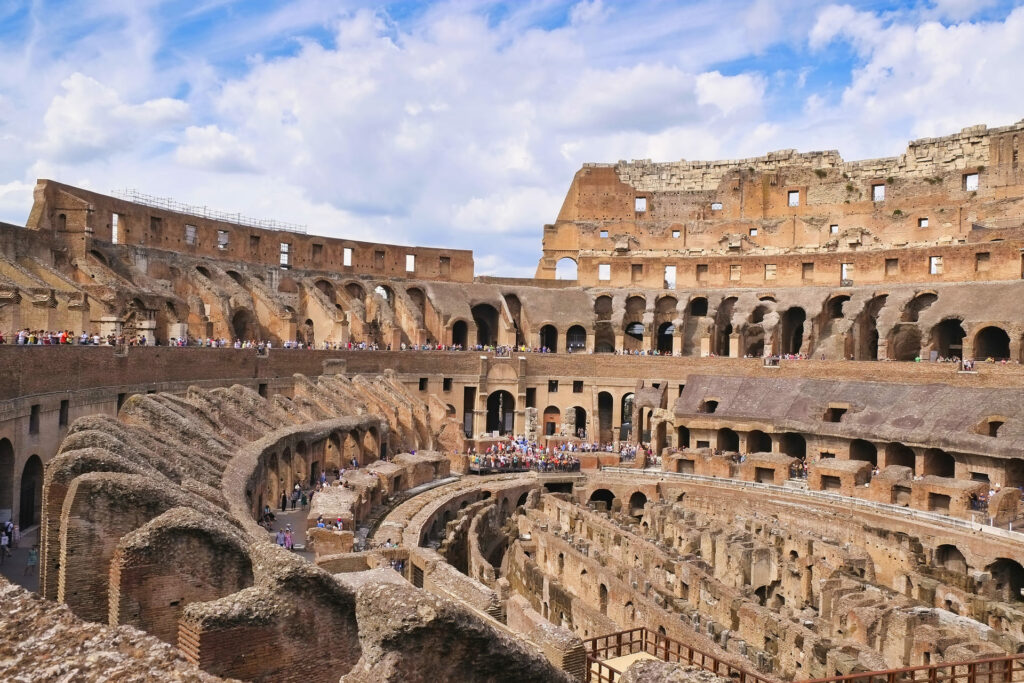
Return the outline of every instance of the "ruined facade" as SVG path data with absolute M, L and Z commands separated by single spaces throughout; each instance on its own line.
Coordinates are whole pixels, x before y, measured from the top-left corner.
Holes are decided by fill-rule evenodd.
M 183 207 L 107 196 L 42 179 L 26 227 L 0 225 L 0 328 L 9 339 L 21 328 L 146 337 L 143 346 L 0 346 L 0 514 L 28 530 L 40 525 L 40 595 L 115 634 L 133 626 L 178 650 L 151 665 L 206 676 L 259 680 L 619 680 L 596 654 L 606 633 L 641 632 L 653 655 L 684 647 L 728 671 L 771 682 L 1011 655 L 1024 643 L 1024 537 L 1017 533 L 1024 473 L 1022 408 L 1024 184 L 1017 170 L 1018 125 L 914 142 L 899 158 L 846 163 L 835 153 L 777 153 L 737 162 L 587 165 L 576 175 L 556 223 L 546 227 L 537 279 L 474 277 L 471 252 L 323 238 Z M 513 434 L 548 444 L 597 442 L 614 448 L 579 454 L 579 473 L 469 474 L 468 448 L 484 449 Z M 308 560 L 278 548 L 257 520 L 267 504 L 354 461 L 341 486 L 318 495 L 306 513 Z M 270 350 L 199 347 L 208 338 L 270 342 Z M 562 258 L 576 261 L 576 280 L 553 278 Z M 635 460 L 621 461 L 619 445 L 646 445 Z M 319 516 L 343 522 L 341 531 L 314 528 Z M 972 372 L 940 358 L 977 358 Z

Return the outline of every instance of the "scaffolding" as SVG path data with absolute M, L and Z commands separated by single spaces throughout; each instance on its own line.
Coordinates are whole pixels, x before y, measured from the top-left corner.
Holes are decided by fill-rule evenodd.
M 241 214 L 214 210 L 204 206 L 191 205 L 180 202 L 168 197 L 159 197 L 146 194 L 134 189 L 112 190 L 113 196 L 123 200 L 156 208 L 207 219 L 220 221 L 237 225 L 272 230 L 306 234 L 306 226 L 273 220 L 252 218 Z

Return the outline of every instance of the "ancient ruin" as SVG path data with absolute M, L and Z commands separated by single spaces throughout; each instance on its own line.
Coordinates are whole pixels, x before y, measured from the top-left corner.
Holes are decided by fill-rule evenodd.
M 475 276 L 472 252 L 327 238 L 131 194 L 111 196 L 40 179 L 26 226 L 0 225 L 0 514 L 39 541 L 38 597 L 4 582 L 3 677 L 304 681 L 742 681 L 771 683 L 867 674 L 862 680 L 945 680 L 959 671 L 972 683 L 1024 681 L 1024 537 L 1020 532 L 1024 483 L 1024 174 L 1017 165 L 1024 121 L 1004 128 L 973 127 L 947 137 L 915 141 L 897 158 L 846 162 L 835 152 L 781 152 L 736 161 L 587 164 L 575 175 L 555 223 L 543 227 L 543 253 L 534 280 Z M 565 458 L 550 466 L 478 456 L 511 446 L 513 437 Z

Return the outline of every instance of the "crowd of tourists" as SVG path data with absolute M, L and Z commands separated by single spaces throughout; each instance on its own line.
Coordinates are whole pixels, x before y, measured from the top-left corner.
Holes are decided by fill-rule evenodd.
M 564 443 L 557 447 L 553 446 L 543 447 L 534 441 L 529 441 L 523 436 L 508 439 L 489 446 L 478 454 L 472 448 L 468 454 L 470 470 L 477 471 L 497 470 L 502 471 L 520 471 L 535 470 L 539 472 L 561 471 L 566 472 L 578 471 L 580 467 L 579 459 L 574 455 L 576 451 L 572 447 L 577 445 Z

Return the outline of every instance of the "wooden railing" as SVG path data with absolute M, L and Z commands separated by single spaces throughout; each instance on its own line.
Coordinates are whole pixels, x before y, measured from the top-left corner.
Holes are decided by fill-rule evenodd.
M 605 660 L 643 652 L 665 661 L 693 665 L 721 676 L 732 678 L 739 683 L 770 683 L 768 679 L 759 674 L 741 669 L 720 659 L 656 632 L 651 632 L 643 627 L 592 638 L 584 641 L 588 659 L 587 683 L 616 683 L 623 673 L 607 664 Z M 1024 654 L 985 659 L 935 664 L 887 670 L 854 673 L 846 675 L 809 680 L 805 683 L 1024 683 Z

